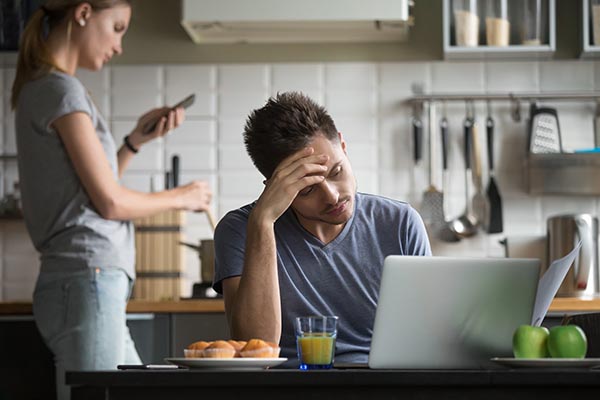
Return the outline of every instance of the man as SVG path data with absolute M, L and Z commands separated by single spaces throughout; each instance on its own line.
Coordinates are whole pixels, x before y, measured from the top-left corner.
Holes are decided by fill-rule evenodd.
M 307 315 L 338 315 L 339 319 L 335 360 L 345 362 L 367 362 L 384 257 L 391 254 L 412 255 L 431 255 L 430 245 L 420 215 L 406 203 L 378 196 L 356 193 L 356 183 L 346 151 L 347 145 L 325 109 L 301 93 L 287 92 L 270 99 L 265 106 L 252 112 L 246 123 L 244 137 L 247 150 L 256 167 L 266 177 L 264 190 L 257 201 L 227 214 L 220 222 L 215 233 L 215 290 L 224 295 L 225 307 L 232 337 L 238 339 L 260 338 L 280 343 L 283 357 L 294 358 L 295 352 L 294 318 Z

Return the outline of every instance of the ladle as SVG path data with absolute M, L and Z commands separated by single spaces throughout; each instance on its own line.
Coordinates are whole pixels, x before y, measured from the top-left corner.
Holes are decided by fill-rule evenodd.
M 472 129 L 474 121 L 467 104 L 467 116 L 464 123 L 464 132 L 465 136 L 464 141 L 465 169 L 465 195 L 466 203 L 464 213 L 450 222 L 450 229 L 458 236 L 463 238 L 472 236 L 476 234 L 478 229 L 478 221 L 472 210 L 471 203 L 471 198 L 469 192 L 469 179 L 472 175 L 470 166 L 471 162 L 470 158 L 471 140 Z

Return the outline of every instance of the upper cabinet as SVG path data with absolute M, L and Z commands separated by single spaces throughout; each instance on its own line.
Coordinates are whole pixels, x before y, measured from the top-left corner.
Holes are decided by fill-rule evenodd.
M 555 0 L 443 0 L 443 26 L 444 58 L 449 59 L 520 59 L 527 58 L 534 59 L 551 57 L 555 50 Z
M 600 57 L 600 0 L 581 0 L 582 8 L 582 51 L 581 56 L 584 58 L 596 58 Z

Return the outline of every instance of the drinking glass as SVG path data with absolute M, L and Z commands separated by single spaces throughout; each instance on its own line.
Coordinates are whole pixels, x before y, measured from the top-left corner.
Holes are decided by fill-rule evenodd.
M 335 342 L 337 335 L 337 316 L 304 316 L 296 318 L 296 324 L 295 328 L 296 332 L 298 358 L 300 362 L 300 370 L 321 369 L 329 369 L 333 366 L 335 350 Z
M 477 0 L 453 0 L 453 9 L 456 43 L 457 46 L 461 46 L 474 47 L 478 45 L 479 33 L 479 17 L 477 13 Z

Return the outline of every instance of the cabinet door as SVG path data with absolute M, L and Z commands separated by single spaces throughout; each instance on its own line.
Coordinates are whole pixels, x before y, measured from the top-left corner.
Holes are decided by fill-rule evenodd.
M 52 354 L 43 341 L 37 329 L 32 316 L 7 316 L 0 318 L 0 360 L 0 399 L 55 399 L 55 369 Z
M 164 358 L 169 357 L 170 333 L 170 314 L 127 314 L 127 324 L 139 355 L 143 363 L 148 364 L 161 364 L 165 363 Z
M 176 357 L 183 357 L 183 350 L 190 344 L 196 341 L 203 340 L 209 341 L 213 340 L 222 339 L 228 340 L 229 334 L 226 318 L 224 313 L 185 313 L 183 314 L 172 314 L 171 330 L 172 339 L 171 356 Z

